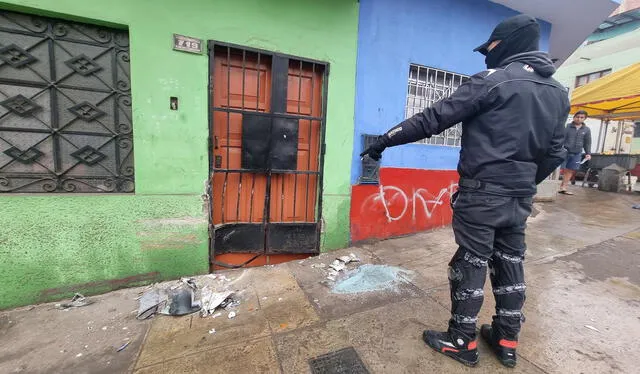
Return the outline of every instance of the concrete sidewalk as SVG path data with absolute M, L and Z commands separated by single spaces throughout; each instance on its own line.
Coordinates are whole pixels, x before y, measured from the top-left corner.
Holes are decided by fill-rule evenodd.
M 55 310 L 51 304 L 0 312 L 0 372 L 5 373 L 308 373 L 310 358 L 348 347 L 354 348 L 371 373 L 477 372 L 572 373 L 636 373 L 640 348 L 634 343 L 640 335 L 640 211 L 631 209 L 631 204 L 640 202 L 640 196 L 607 193 L 575 188 L 576 196 L 562 196 L 553 204 L 536 204 L 537 210 L 528 227 L 526 322 L 520 338 L 518 367 L 514 370 L 502 368 L 483 342 L 479 344 L 481 362 L 477 368 L 467 368 L 427 348 L 421 339 L 423 329 L 446 329 L 449 304 L 447 264 L 456 248 L 450 228 L 343 250 L 303 261 L 276 266 L 224 272 L 231 281 L 220 281 L 220 286 L 238 290 L 241 303 L 236 317 L 201 318 L 197 315 L 182 317 L 160 316 L 145 322 L 135 320 L 136 299 L 141 289 L 122 290 L 95 297 L 96 304 L 68 311 Z M 334 282 L 327 280 L 327 267 L 338 255 L 356 254 L 363 262 L 349 265 Z M 480 317 L 482 324 L 491 321 L 493 299 L 488 281 L 485 286 L 485 302 Z M 126 342 L 130 343 L 122 352 L 115 351 Z

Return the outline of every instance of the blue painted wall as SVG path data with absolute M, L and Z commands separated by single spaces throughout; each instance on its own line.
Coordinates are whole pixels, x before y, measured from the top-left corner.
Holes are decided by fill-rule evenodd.
M 484 56 L 471 51 L 486 40 L 494 27 L 503 19 L 516 14 L 512 9 L 483 0 L 360 0 L 358 47 L 356 83 L 355 140 L 351 183 L 356 184 L 361 171 L 359 154 L 362 150 L 362 134 L 380 134 L 404 119 L 404 111 L 410 62 L 463 74 L 472 75 L 484 69 Z M 415 144 L 411 144 L 385 150 L 382 166 L 441 170 L 456 169 L 460 148 Z M 541 48 L 547 51 L 551 26 L 547 23 L 541 23 L 543 34 Z

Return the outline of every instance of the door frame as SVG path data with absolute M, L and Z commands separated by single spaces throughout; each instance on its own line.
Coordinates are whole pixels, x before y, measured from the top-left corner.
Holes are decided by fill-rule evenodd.
M 207 94 L 208 126 L 207 148 L 209 167 L 206 185 L 206 195 L 208 206 L 208 234 L 209 264 L 231 269 L 243 267 L 263 255 L 267 255 L 267 251 L 257 254 L 251 259 L 240 265 L 223 264 L 215 261 L 214 234 L 213 211 L 214 207 L 213 200 L 213 189 L 212 180 L 214 169 L 214 158 L 212 133 L 214 133 L 214 117 L 213 88 L 215 80 L 214 74 L 215 68 L 215 47 L 233 48 L 245 51 L 267 55 L 274 57 L 280 57 L 322 66 L 324 70 L 322 76 L 322 98 L 321 103 L 322 113 L 320 125 L 319 167 L 316 204 L 316 250 L 308 254 L 319 254 L 321 245 L 321 235 L 323 227 L 323 197 L 324 161 L 326 150 L 326 129 L 328 94 L 328 81 L 330 70 L 330 63 L 323 61 L 286 54 L 214 40 L 207 40 L 208 74 Z M 304 116 L 283 113 L 277 115 L 286 118 L 294 118 L 298 119 Z

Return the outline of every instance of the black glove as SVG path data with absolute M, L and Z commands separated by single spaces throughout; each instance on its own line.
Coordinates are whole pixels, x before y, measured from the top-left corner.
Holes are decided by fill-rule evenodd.
M 376 142 L 371 145 L 362 152 L 359 157 L 363 158 L 366 154 L 372 159 L 376 161 L 380 160 L 382 156 L 382 152 L 387 148 L 385 140 L 385 135 L 381 135 L 376 141 Z

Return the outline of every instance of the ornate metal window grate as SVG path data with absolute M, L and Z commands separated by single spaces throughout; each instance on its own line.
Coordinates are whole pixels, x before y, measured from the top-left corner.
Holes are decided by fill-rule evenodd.
M 468 76 L 463 75 L 423 66 L 411 64 L 410 67 L 407 98 L 405 110 L 405 118 L 408 118 L 422 111 L 426 108 L 431 106 L 438 101 L 449 96 L 463 83 L 469 80 Z M 460 146 L 462 130 L 461 124 L 457 124 L 443 133 L 421 141 L 418 143 L 452 146 Z
M 0 11 L 0 192 L 134 192 L 134 177 L 128 32 L 5 11 Z

